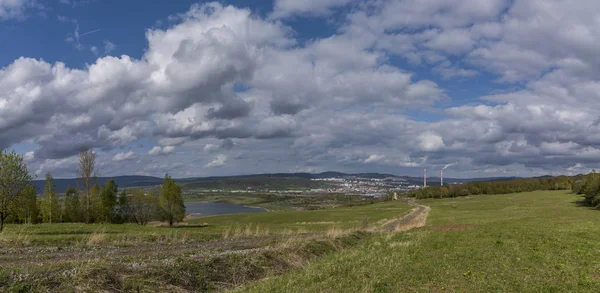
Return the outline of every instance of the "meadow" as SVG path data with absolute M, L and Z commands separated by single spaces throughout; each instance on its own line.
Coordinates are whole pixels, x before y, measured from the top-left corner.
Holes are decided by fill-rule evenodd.
M 376 235 L 361 245 L 344 252 L 329 255 L 312 263 L 302 270 L 293 271 L 282 276 L 262 281 L 240 290 L 251 292 L 596 292 L 600 286 L 600 211 L 578 205 L 580 197 L 565 191 L 538 191 L 525 193 L 418 201 L 431 207 L 426 227 L 402 233 Z
M 183 195 L 186 202 L 208 202 L 227 203 L 266 208 L 269 210 L 305 210 L 328 209 L 346 206 L 353 206 L 369 204 L 372 202 L 364 200 L 361 195 L 327 194 L 316 194 L 300 196 L 296 195 L 269 193 L 257 193 L 201 192 L 197 190 L 186 190 Z
M 0 287 L 10 292 L 93 292 L 101 289 L 110 292 L 200 292 L 213 291 L 260 292 L 596 292 L 600 285 L 600 211 L 579 205 L 581 197 L 565 191 L 538 191 L 514 194 L 469 196 L 459 198 L 418 200 L 419 204 L 431 207 L 426 226 L 399 233 L 385 233 L 383 227 L 409 213 L 413 207 L 399 201 L 313 211 L 281 211 L 208 217 L 189 220 L 173 230 L 156 223 L 143 227 L 134 225 L 43 224 L 37 225 L 8 225 L 6 232 L 0 236 Z
M 169 228 L 161 223 L 151 223 L 145 227 L 132 224 L 80 224 L 72 223 L 23 225 L 9 224 L 0 236 L 0 291 L 19 292 L 94 292 L 101 290 L 112 292 L 188 292 L 212 291 L 237 288 L 253 281 L 303 267 L 315 259 L 356 246 L 364 242 L 387 223 L 395 221 L 409 212 L 412 207 L 402 202 L 385 202 L 352 207 L 307 211 L 285 211 L 204 217 L 184 222 L 174 228 Z

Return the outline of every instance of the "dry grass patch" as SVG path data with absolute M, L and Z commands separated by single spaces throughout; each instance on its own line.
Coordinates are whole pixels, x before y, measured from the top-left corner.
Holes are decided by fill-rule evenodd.
M 97 232 L 92 233 L 88 239 L 86 243 L 87 246 L 95 246 L 103 244 L 106 240 L 106 234 L 104 230 L 103 231 Z
M 429 213 L 431 209 L 430 207 L 425 207 L 425 209 L 419 214 L 416 217 L 405 223 L 401 223 L 395 227 L 394 231 L 397 232 L 402 232 L 410 230 L 416 228 L 424 227 L 426 224 L 427 218 Z M 418 211 L 416 211 L 416 210 L 412 212 L 410 213 L 412 214 Z
M 269 229 L 264 228 L 259 225 L 252 225 L 252 223 L 247 225 L 233 225 L 228 227 L 222 234 L 222 239 L 226 240 L 229 239 L 234 239 L 254 237 L 268 236 L 270 233 Z

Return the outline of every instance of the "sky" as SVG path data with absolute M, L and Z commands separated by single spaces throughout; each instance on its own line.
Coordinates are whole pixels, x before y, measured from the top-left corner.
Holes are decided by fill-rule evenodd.
M 285 172 L 378 172 L 418 176 L 427 168 L 429 174 L 437 174 L 442 167 L 447 177 L 531 176 L 586 173 L 599 165 L 600 151 L 600 1 L 532 0 L 334 0 L 188 1 L 0 0 L 0 147 L 23 155 L 31 172 L 41 178 L 48 171 L 56 178 L 75 177 L 78 151 L 87 146 L 97 153 L 97 165 L 100 176 L 137 175 L 193 177 Z

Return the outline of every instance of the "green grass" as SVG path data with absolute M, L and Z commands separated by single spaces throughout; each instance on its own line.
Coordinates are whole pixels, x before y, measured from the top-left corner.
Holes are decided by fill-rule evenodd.
M 164 243 L 184 241 L 206 241 L 222 238 L 224 231 L 232 232 L 237 229 L 240 233 L 250 229 L 244 236 L 263 236 L 285 232 L 289 233 L 326 231 L 331 228 L 363 228 L 364 224 L 377 225 L 379 220 L 398 218 L 409 212 L 410 207 L 400 202 L 387 202 L 353 207 L 311 211 L 282 211 L 228 215 L 197 218 L 181 224 L 179 227 L 171 229 L 159 223 L 151 223 L 145 227 L 134 224 L 92 224 L 72 223 L 50 224 L 22 225 L 12 224 L 6 225 L 5 230 L 0 236 L 0 248 L 4 248 L 28 246 L 59 246 L 88 245 L 90 237 L 101 234 L 103 244 L 124 246 L 145 243 Z
M 285 194 L 265 193 L 228 193 L 187 191 L 183 194 L 186 202 L 212 202 L 227 203 L 258 207 L 262 207 L 271 210 L 302 210 L 327 209 L 344 206 L 352 206 L 368 204 L 370 202 L 363 200 L 363 196 L 357 195 L 331 194 L 318 194 L 307 196 L 301 196 Z
M 258 213 L 238 214 L 210 217 L 206 217 L 190 220 L 189 224 L 200 224 L 208 226 L 208 231 L 223 231 L 232 227 L 239 226 L 246 227 L 250 226 L 254 228 L 258 227 L 259 231 L 267 231 L 276 233 L 284 231 L 301 232 L 314 232 L 325 231 L 331 228 L 347 229 L 350 228 L 361 228 L 367 225 L 380 225 L 385 220 L 390 220 L 400 218 L 409 212 L 411 207 L 401 202 L 385 202 L 353 207 L 339 208 L 323 210 L 301 211 L 276 211 L 264 213 Z
M 487 292 L 596 292 L 600 286 L 600 211 L 578 206 L 575 202 L 580 198 L 567 192 L 542 191 L 528 193 L 439 200 L 425 200 L 420 202 L 432 208 L 426 227 L 399 234 L 381 235 L 354 249 L 328 256 L 307 266 L 304 270 L 299 270 L 254 284 L 244 290 L 252 292 Z
M 347 208 L 311 211 L 286 211 L 218 216 L 195 219 L 177 228 L 133 225 L 44 224 L 36 225 L 7 225 L 4 233 L 0 235 L 0 292 L 97 292 L 105 289 L 111 292 L 201 292 L 237 288 L 250 282 L 279 275 L 287 271 L 304 267 L 317 259 L 361 245 L 373 236 L 371 232 L 357 231 L 351 228 L 379 227 L 385 219 L 395 219 L 407 214 L 411 207 L 401 202 L 388 202 Z
M 5 230 L 0 236 L 0 248 L 4 248 L 30 246 L 34 247 L 39 246 L 51 246 L 55 247 L 66 246 L 87 246 L 90 237 L 101 235 L 103 239 L 101 244 L 114 245 L 133 245 L 141 243 L 154 242 L 167 243 L 171 241 L 180 241 L 185 238 L 188 241 L 206 241 L 214 239 L 218 239 L 222 236 L 216 232 L 205 231 L 206 227 L 202 226 L 186 225 L 173 229 L 165 227 L 157 227 L 158 223 L 154 225 L 142 226 L 134 224 L 94 224 L 72 223 L 63 223 L 59 224 L 50 224 L 22 225 L 12 224 L 6 225 Z

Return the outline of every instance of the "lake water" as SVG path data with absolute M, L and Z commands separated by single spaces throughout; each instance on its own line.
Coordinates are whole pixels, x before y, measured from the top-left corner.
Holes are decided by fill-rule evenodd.
M 226 214 L 248 213 L 257 212 L 266 212 L 266 210 L 262 208 L 247 207 L 240 205 L 224 203 L 200 202 L 185 202 L 186 210 L 186 214 L 191 214 L 191 217 L 194 218 L 205 216 L 221 215 Z

